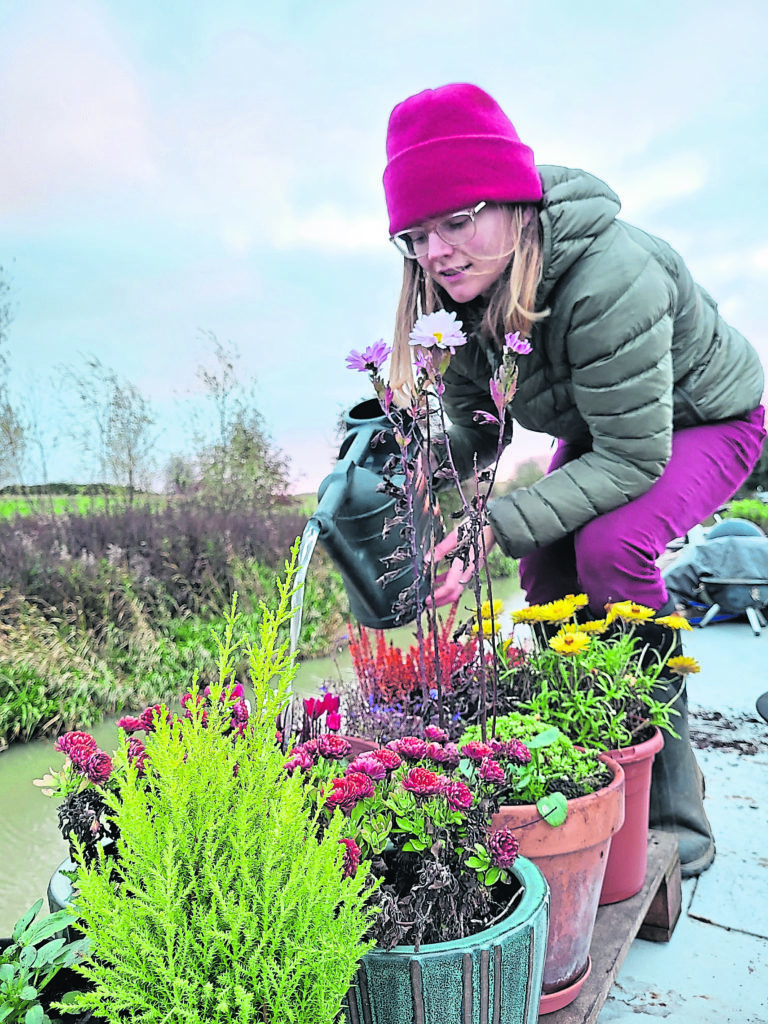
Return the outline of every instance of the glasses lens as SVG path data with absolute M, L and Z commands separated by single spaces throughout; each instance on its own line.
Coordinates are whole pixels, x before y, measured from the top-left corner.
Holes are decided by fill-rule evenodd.
M 475 232 L 474 218 L 470 212 L 459 212 L 441 221 L 436 228 L 438 234 L 446 243 L 454 245 L 467 241 L 472 238 Z
M 428 248 L 428 236 L 424 231 L 405 231 L 393 236 L 393 242 L 402 254 L 408 258 L 417 258 L 425 254 Z

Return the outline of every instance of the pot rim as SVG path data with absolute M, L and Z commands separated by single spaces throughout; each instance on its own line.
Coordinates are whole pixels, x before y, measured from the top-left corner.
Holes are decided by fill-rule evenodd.
M 523 887 L 522 897 L 509 915 L 490 927 L 463 938 L 436 943 L 421 944 L 417 953 L 414 946 L 398 945 L 387 951 L 376 946 L 365 954 L 363 959 L 371 955 L 410 959 L 415 956 L 422 957 L 442 954 L 461 945 L 466 950 L 466 946 L 479 945 L 486 946 L 500 935 L 524 926 L 543 904 L 549 905 L 550 897 L 549 886 L 542 872 L 529 858 L 518 855 L 510 869 Z

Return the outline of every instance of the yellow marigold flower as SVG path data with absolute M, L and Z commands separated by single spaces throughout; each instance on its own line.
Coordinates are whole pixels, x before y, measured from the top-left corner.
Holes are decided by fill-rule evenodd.
M 568 655 L 575 655 L 581 653 L 590 643 L 590 637 L 583 633 L 578 632 L 574 630 L 560 630 L 556 636 L 549 640 L 549 646 L 559 654 Z
M 701 667 L 695 658 L 687 656 L 679 656 L 668 660 L 667 667 L 674 673 L 683 677 L 689 674 L 698 673 Z
M 586 607 L 588 603 L 588 596 L 585 594 L 574 595 L 570 594 L 566 595 L 566 599 L 572 602 L 574 608 L 579 608 Z
M 655 623 L 666 626 L 672 629 L 692 631 L 692 627 L 686 618 L 678 613 L 672 613 L 670 615 L 656 618 Z
M 489 637 L 493 634 L 500 632 L 501 626 L 499 622 L 484 618 L 482 621 L 482 631 L 484 636 Z M 473 633 L 477 635 L 480 631 L 480 625 L 477 621 L 473 624 L 472 629 Z
M 503 608 L 503 602 L 498 599 L 494 599 L 492 604 L 488 601 L 482 602 L 480 611 L 482 619 L 487 619 L 491 618 L 491 613 L 495 617 L 501 615 Z
M 605 619 L 599 619 L 577 624 L 575 627 L 576 631 L 588 634 L 597 634 L 605 632 L 607 628 L 607 624 Z
M 539 622 L 545 620 L 545 614 L 541 605 L 532 605 L 525 608 L 512 612 L 512 620 L 514 624 L 526 624 Z
M 655 614 L 654 610 L 645 606 L 629 601 L 612 603 L 608 607 L 608 613 L 606 617 L 607 622 L 611 622 L 618 618 L 628 622 L 640 623 L 652 619 Z
M 572 619 L 575 609 L 572 599 L 565 598 L 550 602 L 541 606 L 542 611 L 544 614 L 543 621 L 548 621 L 553 623 L 562 622 Z

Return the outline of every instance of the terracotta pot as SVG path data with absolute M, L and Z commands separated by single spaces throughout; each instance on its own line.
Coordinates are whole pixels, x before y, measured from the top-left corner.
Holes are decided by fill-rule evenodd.
M 635 895 L 643 887 L 647 868 L 647 854 L 651 776 L 654 757 L 662 747 L 664 742 L 662 733 L 657 729 L 649 740 L 630 747 L 609 751 L 609 756 L 621 764 L 625 774 L 625 812 L 624 823 L 612 840 L 599 902 L 600 905 L 615 903 Z
M 615 773 L 611 783 L 594 794 L 568 801 L 567 818 L 563 825 L 554 828 L 541 819 L 535 805 L 503 806 L 493 820 L 495 828 L 512 828 L 519 842 L 521 854 L 535 863 L 545 876 L 551 891 L 551 913 L 548 948 L 544 967 L 543 990 L 539 1013 L 549 1013 L 569 1004 L 576 998 L 588 975 L 591 965 L 589 953 L 611 838 L 622 826 L 624 815 L 624 774 L 621 765 L 605 754 L 599 756 Z
M 547 937 L 549 895 L 547 884 L 540 870 L 525 857 L 518 857 L 511 871 L 523 888 L 522 897 L 507 916 L 489 928 L 465 939 L 422 945 L 417 954 L 412 946 L 398 946 L 389 951 L 374 949 L 363 956 L 354 984 L 345 999 L 343 1007 L 347 1024 L 440 1024 L 463 1021 L 503 1022 L 507 1024 L 537 1024 Z

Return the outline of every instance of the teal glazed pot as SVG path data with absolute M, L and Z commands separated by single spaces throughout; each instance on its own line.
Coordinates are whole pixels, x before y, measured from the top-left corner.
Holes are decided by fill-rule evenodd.
M 549 889 L 542 873 L 531 861 L 519 856 L 511 871 L 523 887 L 523 896 L 507 917 L 486 930 L 462 940 L 423 945 L 417 954 L 413 947 L 399 946 L 387 951 L 375 949 L 364 955 L 353 986 L 346 997 L 343 1007 L 347 1024 L 537 1024 L 549 922 Z

